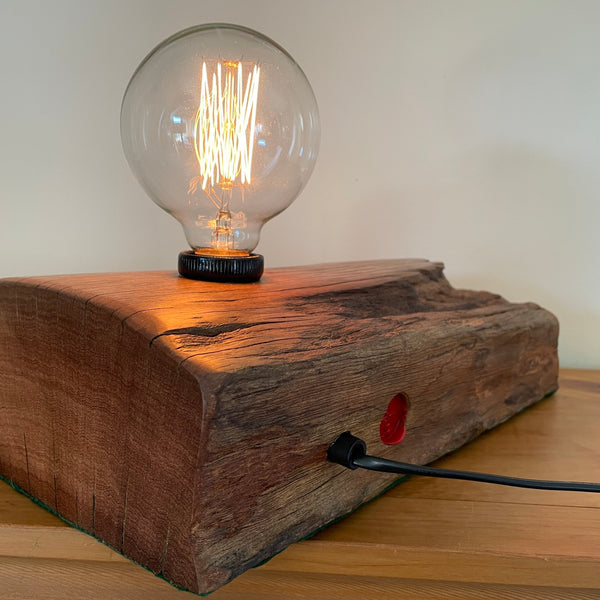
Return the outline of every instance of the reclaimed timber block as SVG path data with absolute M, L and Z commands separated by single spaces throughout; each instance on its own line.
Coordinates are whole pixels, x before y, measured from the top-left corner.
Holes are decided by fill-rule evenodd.
M 366 440 L 372 453 L 399 460 L 426 463 L 453 450 L 557 389 L 557 320 L 536 304 L 512 304 L 494 294 L 453 289 L 444 276 L 442 264 L 419 260 L 392 260 L 274 269 L 255 284 L 220 284 L 183 279 L 171 272 L 118 273 L 4 279 L 0 289 L 0 475 L 68 521 L 180 587 L 199 593 L 209 592 L 383 491 L 394 481 L 394 475 L 348 470 L 324 460 L 329 443 L 346 429 Z M 380 423 L 392 398 L 400 393 L 410 398 L 404 441 L 388 446 L 380 440 Z

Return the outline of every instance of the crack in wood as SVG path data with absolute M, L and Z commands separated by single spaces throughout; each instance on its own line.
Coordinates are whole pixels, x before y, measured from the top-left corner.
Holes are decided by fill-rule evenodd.
M 217 325 L 194 326 L 171 329 L 164 332 L 154 337 L 150 341 L 150 347 L 159 338 L 167 336 L 191 336 L 205 338 L 214 338 L 221 335 L 255 327 L 265 325 L 281 323 L 281 321 L 263 321 L 265 322 L 247 323 L 229 323 Z
M 161 556 L 160 566 L 159 570 L 159 574 L 163 574 L 168 548 L 170 532 L 170 522 L 167 527 L 166 537 L 165 539 Z
M 56 448 L 55 437 L 54 424 L 53 422 L 52 441 L 53 463 L 53 475 L 54 497 L 54 508 L 58 513 L 57 490 L 57 475 L 56 452 Z
M 95 485 L 95 481 L 94 484 L 94 490 L 92 494 L 92 524 L 91 531 L 92 535 L 95 535 L 95 514 L 96 502 Z
M 26 462 L 27 476 L 27 478 L 29 489 L 31 489 L 30 471 L 28 453 L 28 451 L 26 437 L 25 431 L 23 434 L 24 446 Z
M 124 500 L 123 511 L 122 528 L 121 535 L 121 548 L 120 550 L 122 554 L 125 544 L 125 530 L 127 515 L 128 499 L 129 473 L 128 471 L 125 486 Z

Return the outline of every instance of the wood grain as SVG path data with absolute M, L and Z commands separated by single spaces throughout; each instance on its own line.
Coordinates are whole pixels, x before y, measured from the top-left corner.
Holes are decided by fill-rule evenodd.
M 600 501 L 598 494 L 546 492 L 464 482 L 413 477 L 312 538 L 292 545 L 261 567 L 249 570 L 210 596 L 215 600 L 330 600 L 352 598 L 367 600 L 438 598 L 444 599 L 597 600 L 600 596 L 600 528 L 597 523 Z M 82 533 L 69 527 L 4 484 L 0 482 L 0 599 L 97 600 L 174 600 L 190 597 Z M 600 482 L 600 438 L 596 433 L 600 412 L 600 372 L 562 370 L 560 391 L 435 464 L 459 469 L 484 470 L 542 478 L 548 476 Z M 388 529 L 396 532 L 396 538 L 386 533 Z
M 209 592 L 383 491 L 394 476 L 344 470 L 323 460 L 328 443 L 345 428 L 366 439 L 372 452 L 423 463 L 441 457 L 557 389 L 557 323 L 552 315 L 534 304 L 512 304 L 491 293 L 454 290 L 443 276 L 441 264 L 418 260 L 396 260 L 271 270 L 255 285 L 226 285 L 186 280 L 164 272 L 66 276 L 4 280 L 0 284 L 0 473 L 68 520 L 175 584 L 196 592 Z M 405 441 L 398 447 L 385 447 L 379 440 L 379 423 L 391 398 L 401 391 L 411 398 Z

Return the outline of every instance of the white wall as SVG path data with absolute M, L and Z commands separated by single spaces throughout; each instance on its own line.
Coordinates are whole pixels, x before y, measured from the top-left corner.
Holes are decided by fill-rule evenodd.
M 600 2 L 579 0 L 205 0 L 0 0 L 0 276 L 77 272 L 175 268 L 177 252 L 187 246 L 177 223 L 151 203 L 131 175 L 121 151 L 119 132 L 120 99 L 133 70 L 151 47 L 173 32 L 196 23 L 220 21 L 240 23 L 259 30 L 281 43 L 298 60 L 311 81 L 320 105 L 323 128 L 320 158 L 310 184 L 293 206 L 265 227 L 259 248 L 270 266 L 391 257 L 423 257 L 446 262 L 448 279 L 456 286 L 493 290 L 514 301 L 533 300 L 554 311 L 561 321 L 560 351 L 563 366 L 600 367 L 600 168 Z

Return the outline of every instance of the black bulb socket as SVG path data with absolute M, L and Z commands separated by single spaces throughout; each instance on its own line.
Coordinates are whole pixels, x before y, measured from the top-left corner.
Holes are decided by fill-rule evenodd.
M 250 283 L 259 281 L 264 271 L 264 259 L 262 255 L 256 254 L 250 254 L 246 256 L 227 256 L 198 254 L 193 251 L 184 251 L 179 254 L 178 263 L 178 271 L 181 276 L 190 279 L 223 283 Z

